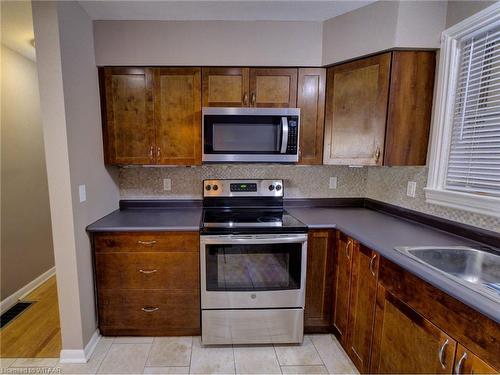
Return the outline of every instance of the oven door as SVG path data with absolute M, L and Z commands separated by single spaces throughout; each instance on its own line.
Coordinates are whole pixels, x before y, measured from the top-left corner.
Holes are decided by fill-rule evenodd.
M 298 148 L 297 144 L 299 124 L 299 109 L 290 109 L 240 108 L 203 108 L 203 161 L 208 162 L 298 162 Z
M 200 244 L 201 284 L 201 303 L 202 309 L 234 309 L 257 308 L 299 308 L 304 306 L 305 298 L 305 284 L 307 249 L 307 234 L 264 234 L 262 235 L 225 235 L 201 236 Z

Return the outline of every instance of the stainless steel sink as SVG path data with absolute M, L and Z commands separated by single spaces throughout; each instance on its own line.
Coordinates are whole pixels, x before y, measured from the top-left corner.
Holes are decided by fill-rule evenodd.
M 500 253 L 492 249 L 475 248 L 458 246 L 442 247 L 429 247 L 396 247 L 395 250 L 407 255 L 418 262 L 422 263 L 473 290 L 495 301 L 500 303 Z

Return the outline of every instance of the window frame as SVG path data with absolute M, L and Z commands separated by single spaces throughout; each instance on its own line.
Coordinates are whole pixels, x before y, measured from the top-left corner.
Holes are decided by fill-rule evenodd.
M 431 144 L 427 187 L 424 189 L 426 202 L 443 206 L 496 217 L 500 217 L 500 197 L 455 191 L 446 189 L 446 177 L 451 144 L 457 77 L 460 61 L 460 41 L 494 25 L 500 23 L 500 2 L 498 2 L 442 32 L 441 43 L 438 82 L 435 103 L 435 108 L 431 138 Z

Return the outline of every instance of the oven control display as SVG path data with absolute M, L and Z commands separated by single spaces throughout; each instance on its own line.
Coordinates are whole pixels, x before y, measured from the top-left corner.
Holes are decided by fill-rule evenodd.
M 257 192 L 257 184 L 255 183 L 231 183 L 230 186 L 230 191 L 233 192 Z

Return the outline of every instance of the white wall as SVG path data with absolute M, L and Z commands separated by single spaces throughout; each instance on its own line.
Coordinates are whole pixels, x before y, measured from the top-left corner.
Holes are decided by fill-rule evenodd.
M 299 66 L 321 66 L 322 42 L 322 22 L 272 21 L 94 21 L 94 27 L 96 64 L 101 65 L 212 65 L 224 66 L 228 65 Z
M 459 1 L 455 0 L 448 2 L 447 11 L 446 24 L 446 28 L 448 28 L 468 17 L 480 11 L 496 2 L 497 1 L 483 1 L 479 0 L 471 1 Z
M 414 1 L 380 1 L 325 21 L 323 28 L 323 54 L 322 61 L 323 65 L 327 65 L 393 48 L 440 48 L 440 34 L 444 28 L 446 16 L 446 1 Z
M 35 62 L 2 45 L 1 52 L 1 215 L 1 300 L 5 299 L 54 266 L 49 198 L 43 141 L 37 72 Z M 2 19 L 9 14 L 2 12 Z
M 118 208 L 118 188 L 114 181 L 114 171 L 109 171 L 104 167 L 102 143 L 98 82 L 94 53 L 92 22 L 77 2 L 33 2 L 33 13 L 37 50 L 37 59 L 50 196 L 60 309 L 63 350 L 74 350 L 81 352 L 96 329 L 92 261 L 89 239 L 85 232 L 86 225 Z M 87 202 L 79 203 L 78 187 L 81 183 L 87 186 Z

